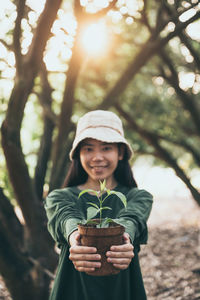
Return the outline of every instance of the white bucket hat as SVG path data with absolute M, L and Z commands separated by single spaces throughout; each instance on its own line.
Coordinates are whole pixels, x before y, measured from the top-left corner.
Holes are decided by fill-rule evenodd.
M 125 138 L 122 123 L 119 117 L 114 113 L 110 111 L 99 110 L 95 110 L 87 113 L 82 117 L 78 121 L 76 133 L 72 148 L 69 155 L 71 160 L 73 159 L 74 153 L 79 143 L 85 139 L 90 138 L 98 140 L 103 142 L 114 143 L 124 143 L 127 148 L 128 158 L 130 158 L 133 152 L 130 145 Z

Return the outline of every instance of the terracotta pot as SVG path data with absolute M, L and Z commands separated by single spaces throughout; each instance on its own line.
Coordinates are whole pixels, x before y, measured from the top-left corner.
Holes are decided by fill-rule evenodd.
M 105 254 L 110 248 L 113 245 L 119 245 L 123 244 L 123 234 L 125 230 L 126 229 L 122 226 L 113 222 L 114 223 L 110 223 L 108 228 L 97 228 L 93 226 L 89 225 L 85 225 L 79 224 L 78 226 L 78 230 L 81 236 L 81 241 L 82 245 L 96 247 L 97 249 L 97 253 L 101 255 L 101 268 L 97 268 L 96 270 L 92 272 L 88 272 L 87 274 L 95 276 L 100 276 L 111 275 L 116 274 L 120 272 L 120 270 L 115 268 L 111 263 L 107 262 L 107 258 Z

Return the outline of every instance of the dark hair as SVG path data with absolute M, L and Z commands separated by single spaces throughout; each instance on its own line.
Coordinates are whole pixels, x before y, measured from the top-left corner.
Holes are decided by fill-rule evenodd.
M 84 169 L 83 168 L 80 161 L 80 156 L 79 154 L 81 145 L 80 143 L 75 151 L 75 152 L 69 169 L 63 184 L 63 187 L 77 186 L 78 185 L 83 184 L 87 181 L 88 175 Z M 122 185 L 129 187 L 137 187 L 137 184 L 135 180 L 129 163 L 128 158 L 127 148 L 121 143 L 117 143 L 120 150 L 122 146 L 123 145 L 124 149 L 124 156 L 122 160 L 119 160 L 117 167 L 114 172 L 114 176 L 117 182 Z

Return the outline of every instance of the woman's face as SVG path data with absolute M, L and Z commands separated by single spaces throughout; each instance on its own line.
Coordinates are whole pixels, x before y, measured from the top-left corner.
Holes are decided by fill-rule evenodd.
M 118 164 L 118 161 L 123 159 L 123 154 L 119 149 L 118 145 L 115 143 L 107 143 L 92 139 L 89 138 L 84 140 L 81 146 L 80 151 L 80 160 L 83 168 L 88 175 L 88 179 L 99 183 L 99 180 L 104 180 L 105 178 L 108 184 L 108 181 L 113 181 L 114 177 L 113 174 Z

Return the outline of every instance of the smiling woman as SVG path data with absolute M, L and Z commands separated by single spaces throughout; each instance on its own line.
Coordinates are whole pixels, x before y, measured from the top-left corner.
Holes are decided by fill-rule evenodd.
M 70 153 L 71 165 L 64 184 L 64 188 L 52 191 L 45 200 L 45 207 L 48 219 L 48 228 L 52 236 L 60 245 L 61 251 L 58 269 L 51 294 L 50 300 L 63 300 L 67 299 L 80 300 L 147 300 L 139 264 L 138 253 L 141 244 L 146 243 L 147 239 L 147 227 L 146 222 L 152 207 L 152 196 L 146 191 L 138 189 L 130 167 L 129 160 L 132 154 L 132 148 L 124 136 L 122 123 L 118 116 L 110 111 L 96 110 L 87 113 L 79 119 L 75 137 Z M 91 219 L 91 202 L 94 209 L 101 207 L 96 218 L 105 219 L 113 219 L 115 223 L 123 226 L 125 231 L 121 236 L 121 232 L 116 232 L 120 237 L 120 241 L 109 243 L 107 239 L 101 252 L 96 242 L 86 243 L 85 229 L 81 234 L 78 230 L 78 224 L 87 219 Z M 109 208 L 105 209 L 102 205 L 105 198 L 99 200 L 91 194 L 91 188 L 98 196 L 99 186 L 99 180 L 106 182 L 107 191 L 112 189 L 112 195 L 109 201 Z M 111 268 L 108 273 L 100 273 L 100 267 L 108 264 Z M 122 195 L 127 201 L 127 206 L 123 207 Z M 105 191 L 105 185 L 102 183 L 100 192 Z M 89 235 L 91 235 L 91 227 L 87 227 Z M 103 230 L 103 236 L 107 235 L 103 228 L 98 228 Z M 117 224 L 113 229 L 120 228 Z M 81 195 L 81 202 L 77 199 Z M 100 240 L 101 247 L 104 242 Z M 117 271 L 117 275 L 113 270 Z
M 94 55 L 94 56 L 98 55 L 102 55 L 108 48 L 109 42 L 108 30 L 107 30 L 105 22 L 101 21 L 102 22 L 94 23 L 84 27 L 81 34 L 81 43 L 85 51 L 90 55 Z
M 85 139 L 82 143 L 80 149 L 80 160 L 83 168 L 89 176 L 87 184 L 98 189 L 99 181 L 106 179 L 108 184 L 111 186 L 116 186 L 116 179 L 115 181 L 112 175 L 116 168 L 119 161 L 123 159 L 123 154 L 121 148 L 115 143 L 106 143 L 93 139 Z M 86 187 L 82 186 L 83 190 Z M 98 184 L 97 186 L 96 181 Z

